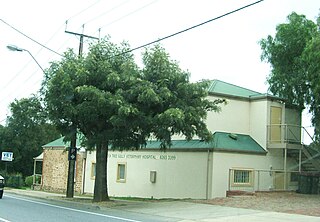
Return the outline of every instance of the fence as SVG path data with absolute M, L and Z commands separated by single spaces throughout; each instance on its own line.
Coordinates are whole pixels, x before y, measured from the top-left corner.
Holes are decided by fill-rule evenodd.
M 268 142 L 271 143 L 299 143 L 303 142 L 304 134 L 305 131 L 303 127 L 295 125 L 285 124 L 273 124 L 267 126 Z
M 273 170 L 253 169 L 229 169 L 229 176 L 228 191 L 244 191 L 248 192 L 263 191 L 283 191 L 296 190 L 298 189 L 299 175 L 302 172 L 296 171 Z

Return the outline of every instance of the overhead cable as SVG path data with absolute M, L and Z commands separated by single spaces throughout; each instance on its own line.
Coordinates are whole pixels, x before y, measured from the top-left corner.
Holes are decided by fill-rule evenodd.
M 159 0 L 155 0 L 139 8 L 134 10 L 135 11 L 132 11 L 129 13 L 107 24 L 102 26 L 101 28 L 100 26 L 100 30 L 102 27 L 105 27 L 117 22 L 139 11 L 153 4 L 157 1 Z
M 31 62 L 35 62 L 30 59 L 30 61 L 25 65 L 24 66 L 20 71 L 13 76 L 12 77 L 7 83 L 5 86 L 0 89 L 0 92 L 4 91 L 9 85 L 13 83 L 13 82 L 18 76 L 22 74 L 27 67 L 27 66 L 31 64 Z M 57 34 L 63 26 L 61 26 L 50 38 L 46 43 L 49 43 Z M 40 50 L 34 55 L 38 55 L 41 51 L 44 48 L 40 48 Z M 0 105 L 2 101 L 0 99 Z M 34 72 L 32 75 L 33 75 L 36 73 Z M 19 88 L 21 87 L 16 87 Z
M 75 17 L 81 14 L 87 10 L 95 5 L 101 1 L 99 0 L 94 3 L 88 6 L 84 9 L 77 13 L 67 19 L 67 21 L 70 20 L 70 19 Z
M 63 56 L 63 55 L 55 51 L 44 45 L 32 38 L 22 32 L 9 24 L 2 19 L 0 19 L 4 24 L 5 24 L 19 33 L 26 37 L 32 41 L 36 43 L 44 48 L 45 48 L 50 51 L 58 55 Z
M 153 44 L 164 40 L 175 36 L 191 30 L 198 27 L 208 23 L 219 19 L 234 13 L 242 10 L 246 8 L 250 7 L 263 1 L 265 0 L 260 0 L 253 3 L 249 4 L 237 9 L 224 14 L 214 18 L 201 23 L 185 29 L 172 34 L 158 39 L 151 42 L 147 43 L 135 48 L 129 50 L 119 54 L 118 54 L 114 56 L 119 56 L 145 47 Z
M 130 1 L 131 0 L 127 0 L 123 2 L 108 10 L 93 18 L 83 23 L 86 24 L 95 20 L 103 16 L 108 13 L 109 13 L 114 10 L 122 6 L 123 5 L 124 5 Z

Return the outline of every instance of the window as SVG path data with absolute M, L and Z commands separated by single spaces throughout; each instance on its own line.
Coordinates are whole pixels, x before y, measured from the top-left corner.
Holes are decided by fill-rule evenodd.
M 95 179 L 96 173 L 96 163 L 94 162 L 92 162 L 91 167 L 91 179 Z
M 233 170 L 233 185 L 236 186 L 240 185 L 241 186 L 251 186 L 253 181 L 253 171 L 251 170 Z
M 118 163 L 117 168 L 117 182 L 125 182 L 126 178 L 126 164 L 124 163 Z

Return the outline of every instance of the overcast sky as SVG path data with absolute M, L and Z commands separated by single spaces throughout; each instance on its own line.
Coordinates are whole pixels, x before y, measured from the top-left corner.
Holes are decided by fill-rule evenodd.
M 48 68 L 49 62 L 62 58 L 57 54 L 63 54 L 67 48 L 73 48 L 78 53 L 79 37 L 65 33 L 65 29 L 75 32 L 97 37 L 111 36 L 111 41 L 118 43 L 125 40 L 134 48 L 193 26 L 257 1 L 254 0 L 130 0 L 58 0 L 54 1 L 34 0 L 23 1 L 19 0 L 1 1 L 0 14 L 0 66 L 1 70 L 0 93 L 0 124 L 4 124 L 5 116 L 9 114 L 8 106 L 10 102 L 24 97 L 28 97 L 39 90 L 43 75 L 42 71 L 37 64 L 27 52 L 11 52 L 5 46 L 12 44 L 28 50 L 43 68 Z M 286 18 L 292 11 L 306 15 L 308 19 L 315 21 L 319 13 L 320 4 L 319 0 L 265 0 L 252 6 L 173 37 L 162 41 L 163 46 L 174 60 L 178 61 L 181 67 L 191 72 L 191 81 L 197 81 L 203 79 L 217 79 L 263 93 L 267 92 L 266 78 L 270 71 L 269 65 L 260 61 L 261 49 L 257 41 L 270 35 L 274 35 L 277 24 L 286 22 Z M 134 52 L 139 65 L 142 49 Z M 48 47 L 51 51 L 35 42 L 36 41 Z M 85 39 L 86 47 L 89 40 Z

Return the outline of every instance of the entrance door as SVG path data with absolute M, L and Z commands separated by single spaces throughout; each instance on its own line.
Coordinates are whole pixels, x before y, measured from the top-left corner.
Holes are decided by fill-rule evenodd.
M 273 143 L 280 143 L 281 141 L 281 132 L 282 114 L 282 108 L 280 107 L 271 107 L 271 114 L 270 125 L 271 123 L 270 130 L 270 142 Z

